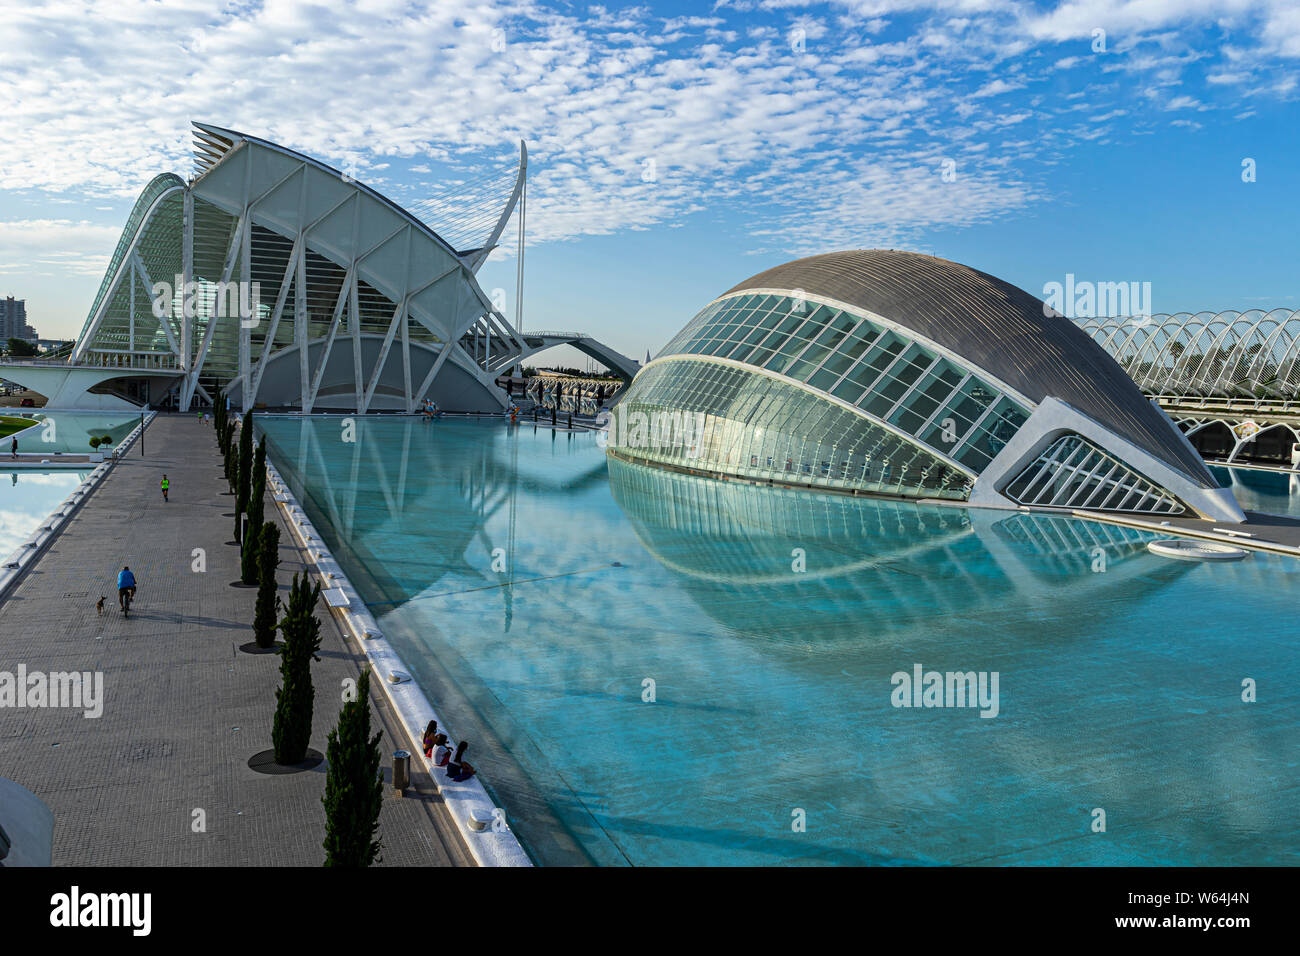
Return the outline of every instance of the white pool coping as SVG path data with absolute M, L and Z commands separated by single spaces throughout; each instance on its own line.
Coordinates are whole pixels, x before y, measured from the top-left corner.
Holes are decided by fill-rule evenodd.
M 466 782 L 450 781 L 445 770 L 424 756 L 421 744 L 428 720 L 437 719 L 439 731 L 454 739 L 446 723 L 434 709 L 397 652 L 388 641 L 368 609 L 274 465 L 268 460 L 269 491 L 296 539 L 307 552 L 323 588 L 341 590 L 347 599 L 347 605 L 328 608 L 344 622 L 345 628 L 364 655 L 373 672 L 372 688 L 380 685 L 402 725 L 407 741 L 399 749 L 409 749 L 412 761 L 422 761 L 459 830 L 464 844 L 479 866 L 494 867 L 534 865 L 509 827 L 505 814 L 489 796 L 477 773 Z M 498 821 L 481 830 L 473 828 L 471 819 Z M 395 684 L 389 679 L 393 673 L 405 679 Z
M 0 564 L 0 602 L 5 599 L 14 585 L 27 569 L 37 561 L 59 534 L 63 526 L 84 503 L 120 457 L 128 451 L 139 437 L 144 426 L 139 425 L 115 447 L 111 456 L 99 463 L 84 463 L 73 465 L 65 463 L 63 467 L 92 468 L 91 473 L 44 519 L 35 532 Z M 145 426 L 153 420 L 155 413 L 146 413 Z M 31 463 L 30 468 L 45 470 L 50 467 Z

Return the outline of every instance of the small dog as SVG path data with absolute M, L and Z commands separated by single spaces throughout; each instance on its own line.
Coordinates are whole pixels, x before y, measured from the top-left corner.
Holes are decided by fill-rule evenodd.
M 104 609 L 105 601 L 105 597 L 101 596 L 95 605 L 98 616 L 102 616 Z

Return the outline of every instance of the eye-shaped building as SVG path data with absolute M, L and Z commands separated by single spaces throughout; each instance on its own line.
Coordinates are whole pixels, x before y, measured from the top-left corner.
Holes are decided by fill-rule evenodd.
M 857 250 L 802 258 L 755 275 L 710 302 L 638 375 L 615 412 L 608 447 L 614 456 L 711 475 L 845 492 L 966 501 L 973 504 L 1200 517 L 1238 523 L 1245 517 L 1230 491 L 1221 488 L 1177 427 L 1086 333 L 1032 295 L 993 276 L 935 257 L 890 250 Z

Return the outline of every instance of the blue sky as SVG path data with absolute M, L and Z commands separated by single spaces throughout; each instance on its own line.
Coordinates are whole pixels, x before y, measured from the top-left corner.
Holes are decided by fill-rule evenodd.
M 158 171 L 190 172 L 190 119 L 247 131 L 319 157 L 407 205 L 509 164 L 521 137 L 530 147 L 525 327 L 585 330 L 638 357 L 659 347 L 709 299 L 747 276 L 796 256 L 855 247 L 911 248 L 972 265 L 1042 295 L 1046 282 L 1076 280 L 1151 282 L 1154 312 L 1296 307 L 1300 255 L 1300 6 L 1292 0 L 1089 0 L 1039 4 L 1010 0 L 850 0 L 586 5 L 527 1 L 438 3 L 62 2 L 0 8 L 0 265 L 0 293 L 27 298 L 30 320 L 44 336 L 78 331 L 135 194 Z M 504 288 L 514 315 L 513 239 L 479 274 L 485 289 Z M 1255 182 L 1242 181 L 1246 159 L 1254 160 Z

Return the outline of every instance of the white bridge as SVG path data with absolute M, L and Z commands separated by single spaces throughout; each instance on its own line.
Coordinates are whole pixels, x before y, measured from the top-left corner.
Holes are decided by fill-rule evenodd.
M 641 367 L 641 363 L 620 353 L 583 332 L 547 331 L 517 332 L 512 329 L 504 330 L 499 323 L 484 321 L 491 316 L 485 316 L 462 337 L 460 345 L 486 372 L 498 374 L 538 353 L 554 347 L 565 345 L 573 347 L 606 367 L 626 382 L 630 382 Z

